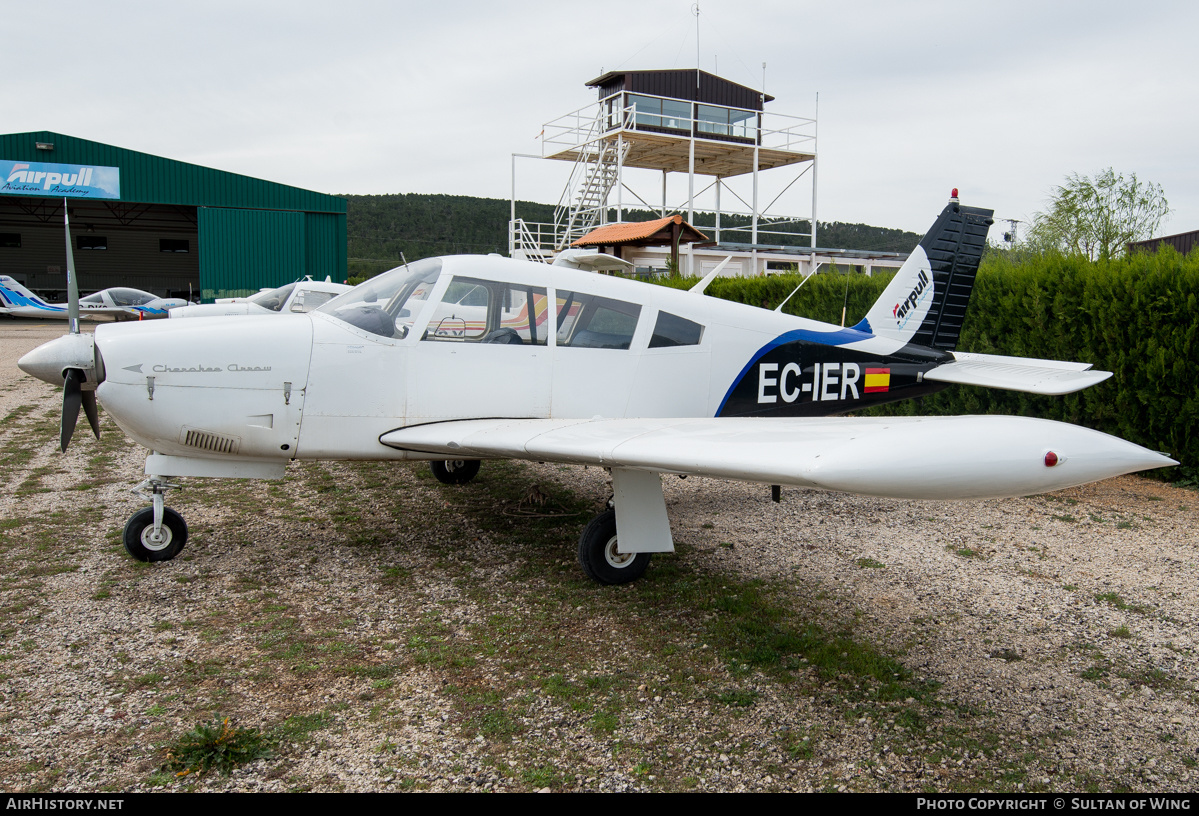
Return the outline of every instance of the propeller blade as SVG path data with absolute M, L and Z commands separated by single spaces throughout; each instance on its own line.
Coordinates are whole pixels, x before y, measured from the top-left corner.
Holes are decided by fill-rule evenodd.
M 77 281 L 77 273 L 75 267 L 71 242 L 71 237 L 67 207 L 67 200 L 64 196 L 64 223 L 66 246 L 67 266 L 68 304 L 68 318 L 69 332 L 73 334 L 79 334 L 79 299 Z M 66 438 L 69 440 L 69 433 Z
M 82 391 L 82 405 L 90 426 L 96 438 L 100 439 L 100 431 L 97 406 L 96 395 L 94 390 Z
M 78 369 L 68 369 L 64 380 L 63 405 L 60 428 L 60 441 L 61 449 L 64 453 L 68 446 L 76 425 L 83 397 L 81 388 L 82 374 Z

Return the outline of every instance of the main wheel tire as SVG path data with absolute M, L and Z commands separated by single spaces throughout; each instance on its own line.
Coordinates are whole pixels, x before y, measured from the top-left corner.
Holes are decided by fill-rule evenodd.
M 171 508 L 164 508 L 161 532 L 161 540 L 155 541 L 152 536 L 154 516 L 153 507 L 147 507 L 133 514 L 126 523 L 123 534 L 123 544 L 128 553 L 137 560 L 152 562 L 172 560 L 184 548 L 188 535 L 187 526 L 182 516 Z
M 651 557 L 651 553 L 618 553 L 617 548 L 617 531 L 615 510 L 610 509 L 594 518 L 583 530 L 579 543 L 579 562 L 588 577 L 601 584 L 610 585 L 629 583 L 642 577 L 648 566 Z
M 480 460 L 439 460 L 430 462 L 430 468 L 435 478 L 443 484 L 463 484 L 472 480 L 478 473 L 480 469 Z

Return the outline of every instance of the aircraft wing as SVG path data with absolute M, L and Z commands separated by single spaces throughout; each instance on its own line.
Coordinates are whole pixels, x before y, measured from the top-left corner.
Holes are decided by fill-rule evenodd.
M 379 440 L 390 447 L 447 459 L 508 458 L 557 462 L 808 487 L 898 498 L 935 499 L 997 498 L 1033 494 L 1172 463 L 1167 457 L 1094 430 L 1045 420 L 1003 416 L 834 418 L 542 419 L 495 419 L 440 422 L 398 429 L 382 435 Z
M 940 366 L 924 374 L 924 380 L 1007 389 L 1045 395 L 1062 395 L 1085 389 L 1111 377 L 1112 372 L 1091 370 L 1091 364 L 958 352 L 954 352 L 954 361 Z

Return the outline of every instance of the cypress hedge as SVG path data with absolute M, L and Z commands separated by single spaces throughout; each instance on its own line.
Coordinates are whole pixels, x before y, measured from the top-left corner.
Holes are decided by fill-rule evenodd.
M 959 386 L 920 400 L 911 400 L 872 409 L 880 414 L 1006 414 L 1041 417 L 1088 426 L 1172 455 L 1184 465 L 1165 475 L 1195 483 L 1199 464 L 1199 383 L 1196 348 L 1199 331 L 1199 251 L 1185 258 L 1168 246 L 1155 254 L 1137 253 L 1125 258 L 1094 262 L 1076 256 L 1044 255 L 1015 260 L 1000 252 L 987 255 L 980 269 L 958 349 L 964 351 L 1087 362 L 1114 373 L 1112 378 L 1084 391 L 1060 397 L 1042 397 L 1011 391 Z M 891 276 L 821 275 L 811 279 L 788 303 L 784 311 L 840 325 L 842 304 L 847 303 L 846 326 L 860 321 Z M 707 289 L 711 295 L 773 309 L 800 282 L 798 276 L 715 280 Z M 666 285 L 689 286 L 693 281 L 675 280 Z

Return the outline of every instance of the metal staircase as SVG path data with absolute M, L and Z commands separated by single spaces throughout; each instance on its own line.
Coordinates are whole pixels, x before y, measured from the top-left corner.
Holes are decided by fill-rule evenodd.
M 555 251 L 561 251 L 603 222 L 609 194 L 619 178 L 619 167 L 628 151 L 629 143 L 618 137 L 604 137 L 604 130 L 610 130 L 602 113 L 596 117 L 586 138 L 579 148 L 573 170 L 555 211 L 554 221 Z

